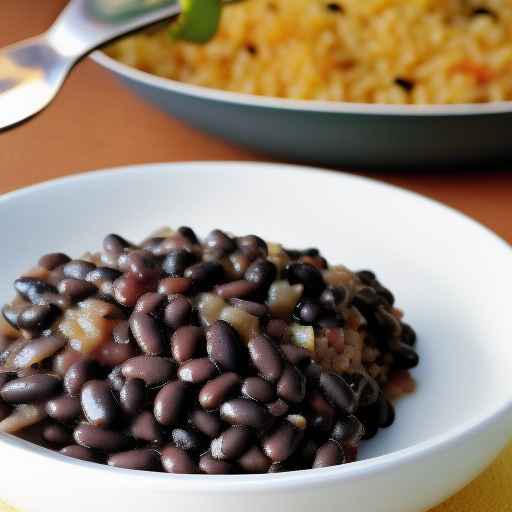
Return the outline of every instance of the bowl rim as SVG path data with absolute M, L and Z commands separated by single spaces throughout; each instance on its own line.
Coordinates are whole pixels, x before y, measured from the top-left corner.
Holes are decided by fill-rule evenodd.
M 402 105 L 313 100 L 297 100 L 233 92 L 185 83 L 155 75 L 138 69 L 111 58 L 101 50 L 97 50 L 90 55 L 91 59 L 98 64 L 116 74 L 133 81 L 142 83 L 151 87 L 200 99 L 253 108 L 269 109 L 312 113 L 362 115 L 371 116 L 449 117 L 492 115 L 507 114 L 512 113 L 512 101 L 502 101 L 474 104 L 470 103 L 462 104 L 436 105 Z
M 296 489 L 304 485 L 321 485 L 335 481 L 350 481 L 360 477 L 394 469 L 399 465 L 427 457 L 452 444 L 458 444 L 469 437 L 485 430 L 500 422 L 505 422 L 512 418 L 512 394 L 491 408 L 483 410 L 478 418 L 468 420 L 446 432 L 399 450 L 382 455 L 340 466 L 275 474 L 231 475 L 171 475 L 163 473 L 115 468 L 100 464 L 70 458 L 9 434 L 0 433 L 0 452 L 3 445 L 27 452 L 31 455 L 52 460 L 56 464 L 69 464 L 68 468 L 82 469 L 99 478 L 129 478 L 134 485 L 143 485 L 147 482 L 167 488 L 189 492 L 208 491 L 207 493 L 232 494 L 247 490 L 270 490 L 270 486 L 281 489 Z M 323 168 L 286 164 L 248 161 L 192 161 L 188 162 L 169 162 L 141 164 L 114 167 L 70 175 L 46 181 L 0 195 L 0 205 L 34 193 L 42 193 L 57 186 L 61 187 L 85 180 L 100 180 L 107 178 L 121 179 L 126 175 L 174 172 L 215 172 L 215 168 L 253 171 L 264 168 L 270 173 L 281 171 L 306 174 L 340 176 L 346 180 L 363 183 L 393 193 L 412 197 L 427 207 L 441 209 L 447 214 L 455 216 L 479 229 L 489 242 L 512 257 L 512 246 L 487 227 L 463 213 L 438 201 L 406 189 L 370 178 Z

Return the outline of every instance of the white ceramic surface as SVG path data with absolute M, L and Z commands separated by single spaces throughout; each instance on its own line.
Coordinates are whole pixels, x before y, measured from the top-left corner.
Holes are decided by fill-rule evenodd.
M 95 52 L 92 56 L 93 60 L 111 71 L 138 94 L 164 111 L 208 132 L 219 135 L 245 146 L 288 160 L 370 168 L 396 167 L 457 166 L 501 165 L 512 159 L 512 147 L 502 134 L 508 132 L 512 123 L 512 101 L 483 104 L 444 105 L 397 105 L 363 104 L 344 102 L 306 101 L 266 97 L 222 91 L 183 83 L 163 78 L 141 71 L 112 59 L 102 52 Z
M 161 225 L 192 225 L 203 235 L 216 226 L 241 234 L 253 232 L 291 246 L 319 246 L 332 261 L 343 262 L 355 269 L 371 267 L 396 294 L 397 302 L 419 334 L 420 365 L 413 373 L 418 382 L 418 392 L 398 402 L 396 423 L 364 445 L 359 462 L 338 467 L 283 474 L 244 476 L 176 476 L 121 470 L 69 459 L 6 435 L 0 435 L 0 496 L 25 512 L 51 511 L 172 512 L 258 512 L 278 509 L 282 512 L 338 511 L 365 512 L 419 512 L 433 506 L 457 491 L 489 464 L 512 435 L 512 420 L 510 291 L 512 287 L 512 252 L 509 246 L 486 229 L 462 215 L 428 199 L 367 179 L 306 168 L 261 164 L 211 163 L 149 165 L 85 174 L 39 185 L 0 197 L 0 217 L 4 230 L 0 262 L 0 300 L 10 298 L 12 279 L 45 252 L 59 250 L 75 255 L 100 245 L 104 234 L 114 231 L 137 240 Z

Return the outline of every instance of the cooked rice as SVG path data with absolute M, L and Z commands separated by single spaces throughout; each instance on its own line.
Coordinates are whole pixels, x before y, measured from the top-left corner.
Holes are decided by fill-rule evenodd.
M 376 103 L 411 103 L 422 104 L 467 103 L 512 100 L 512 2 L 508 0 L 341 0 L 334 2 L 323 0 L 248 0 L 225 8 L 219 33 L 211 42 L 203 46 L 171 41 L 165 29 L 131 36 L 107 49 L 110 55 L 127 64 L 160 76 L 207 87 L 252 94 L 289 98 Z

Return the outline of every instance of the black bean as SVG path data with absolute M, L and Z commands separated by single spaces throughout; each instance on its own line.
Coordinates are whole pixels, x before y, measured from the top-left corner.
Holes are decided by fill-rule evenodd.
M 19 306 L 15 307 L 8 304 L 3 306 L 1 311 L 3 317 L 7 322 L 10 325 L 15 329 L 18 329 L 18 319 L 21 313 L 26 309 L 27 305 Z
M 38 262 L 38 266 L 39 266 L 51 271 L 55 269 L 60 266 L 64 265 L 72 260 L 68 256 L 62 253 L 50 253 L 41 257 Z
M 211 444 L 211 454 L 215 459 L 222 460 L 235 460 L 243 454 L 247 449 L 253 438 L 253 433 L 248 427 L 240 426 L 232 426 L 225 431 L 218 437 L 213 440 Z
M 221 257 L 232 252 L 236 249 L 236 245 L 234 241 L 225 233 L 221 230 L 215 229 L 209 233 L 206 237 L 203 242 L 207 249 L 213 252 Z
M 191 424 L 198 430 L 202 433 L 211 438 L 213 438 L 218 435 L 221 431 L 222 427 L 222 423 L 220 419 L 216 413 L 207 412 L 199 408 L 195 408 L 190 414 L 188 419 Z
M 59 391 L 61 387 L 61 380 L 58 376 L 51 374 L 41 374 L 38 373 L 22 377 L 11 380 L 4 384 L 0 391 L 0 396 L 5 402 L 18 404 L 25 403 L 31 403 L 49 399 L 56 395 Z
M 64 265 L 63 270 L 64 276 L 67 278 L 71 278 L 79 280 L 85 280 L 88 273 L 95 269 L 97 266 L 90 262 L 82 260 L 72 260 Z
M 193 359 L 181 364 L 178 370 L 178 376 L 181 381 L 196 384 L 201 384 L 215 377 L 218 373 L 215 365 L 207 358 L 202 358 L 198 359 Z
M 414 89 L 415 83 L 414 81 L 406 78 L 400 77 L 398 77 L 394 79 L 394 83 L 405 91 L 410 92 Z
M 131 344 L 133 340 L 130 329 L 129 322 L 123 320 L 115 325 L 112 332 L 113 341 L 118 344 L 122 345 L 126 345 Z
M 377 284 L 376 289 L 378 295 L 388 303 L 388 305 L 393 306 L 395 300 L 394 296 L 391 291 L 379 284 Z
M 169 298 L 169 303 L 165 309 L 164 318 L 165 324 L 172 329 L 175 330 L 189 323 L 192 311 L 192 307 L 190 301 L 185 297 L 181 295 L 175 295 Z
M 268 247 L 265 241 L 261 238 L 255 235 L 247 235 L 236 239 L 237 244 L 239 249 L 245 256 L 251 260 L 254 260 L 258 258 L 266 258 L 268 254 Z
M 337 415 L 335 410 L 327 401 L 320 392 L 314 391 L 308 396 L 307 401 L 308 405 L 312 412 L 312 420 L 311 422 L 314 429 L 313 433 L 317 433 L 321 437 L 329 435 L 334 427 L 335 419 Z
M 319 468 L 328 467 L 345 463 L 345 456 L 342 447 L 335 441 L 329 440 L 317 450 L 316 456 L 312 468 Z
M 208 474 L 229 474 L 233 472 L 233 465 L 226 461 L 215 459 L 209 451 L 200 457 L 199 462 L 199 467 L 202 472 Z
M 249 353 L 254 365 L 265 379 L 274 382 L 278 380 L 281 375 L 283 367 L 283 364 L 281 356 L 277 348 L 271 340 L 266 337 L 261 335 L 254 338 L 248 343 Z
M 81 359 L 70 366 L 64 377 L 64 387 L 68 394 L 72 396 L 79 396 L 83 386 L 87 381 L 97 378 L 100 374 L 100 369 L 96 361 L 89 359 Z
M 236 373 L 230 372 L 222 375 L 210 381 L 203 386 L 198 395 L 199 402 L 204 409 L 211 410 L 219 408 L 224 401 L 236 390 L 239 388 L 240 382 L 240 378 Z
M 328 372 L 322 372 L 320 379 L 320 385 L 325 396 L 330 403 L 337 409 L 344 413 L 350 414 L 354 411 L 356 404 L 356 398 L 350 386 L 339 375 Z
M 190 325 L 186 326 L 183 326 L 177 329 L 173 334 L 171 338 L 171 353 L 175 360 L 180 363 L 184 362 L 192 358 L 197 353 L 204 338 L 204 332 L 200 327 Z
M 160 469 L 160 457 L 157 451 L 152 449 L 137 449 L 136 450 L 132 450 L 114 454 L 109 457 L 107 462 L 109 466 L 120 468 L 140 470 L 153 471 Z
M 267 405 L 267 409 L 273 417 L 281 417 L 287 415 L 289 411 L 289 407 L 287 403 L 281 399 L 280 398 L 275 401 Z
M 25 299 L 32 303 L 41 305 L 46 303 L 44 296 L 46 294 L 57 294 L 57 289 L 45 282 L 34 278 L 26 277 L 21 277 L 14 282 L 14 286 L 17 292 Z
M 186 226 L 182 226 L 178 228 L 177 232 L 191 244 L 194 245 L 199 243 L 199 241 L 194 231 L 190 227 Z
M 231 305 L 248 313 L 259 318 L 263 317 L 268 314 L 269 311 L 267 305 L 256 302 L 241 299 L 237 298 L 231 298 L 230 301 Z
M 305 263 L 290 263 L 285 269 L 285 275 L 291 285 L 296 284 L 302 284 L 304 287 L 304 294 L 309 297 L 317 297 L 322 293 L 326 286 L 321 273 L 320 270 L 312 265 Z
M 262 403 L 266 403 L 270 402 L 276 398 L 276 392 L 274 386 L 267 381 L 259 377 L 249 377 L 244 380 L 241 389 L 242 394 L 249 398 Z
M 108 374 L 107 378 L 111 386 L 115 391 L 120 392 L 125 382 L 125 378 L 122 372 L 122 366 L 117 366 Z
M 363 440 L 367 440 L 372 438 L 378 433 L 379 427 L 379 408 L 376 402 L 368 406 L 358 408 L 357 413 L 358 418 L 364 426 L 364 434 L 362 438 Z
M 60 294 L 67 296 L 71 300 L 77 302 L 82 300 L 94 294 L 98 291 L 95 285 L 87 281 L 79 279 L 71 278 L 66 278 L 59 282 L 58 286 L 58 290 Z
M 241 298 L 249 296 L 255 291 L 256 291 L 257 287 L 255 284 L 245 280 L 237 280 L 225 284 L 219 285 L 215 288 L 215 293 L 224 299 Z
M 277 269 L 275 264 L 265 259 L 258 259 L 249 266 L 244 275 L 244 279 L 257 285 L 259 289 L 266 290 L 277 277 Z
M 401 325 L 399 320 L 392 314 L 387 311 L 382 307 L 379 307 L 375 314 L 375 320 L 378 326 L 378 331 L 380 335 L 387 337 L 396 338 L 400 337 L 401 333 Z
M 356 447 L 364 434 L 364 426 L 355 415 L 348 415 L 348 416 L 340 418 L 336 423 L 331 434 L 331 438 L 343 445 L 348 443 Z
M 363 270 L 356 272 L 356 276 L 360 279 L 363 284 L 371 286 L 376 280 L 376 276 L 375 273 L 369 270 Z
M 322 306 L 328 309 L 333 310 L 339 305 L 345 303 L 348 297 L 348 292 L 346 288 L 342 286 L 336 287 L 329 287 L 324 290 L 320 296 L 320 302 Z
M 115 256 L 118 256 L 124 252 L 128 248 L 132 248 L 133 246 L 130 242 L 120 236 L 116 234 L 109 234 L 104 238 L 103 243 L 103 249 L 108 253 Z
M 174 249 L 168 253 L 163 262 L 162 267 L 164 271 L 168 276 L 175 277 L 183 277 L 185 270 L 196 262 L 196 258 L 191 252 L 184 249 Z
M 293 314 L 294 318 L 300 323 L 304 325 L 311 325 L 315 324 L 319 317 L 322 311 L 320 305 L 317 303 L 309 301 L 300 301 L 297 305 Z
M 204 439 L 201 435 L 196 432 L 192 430 L 188 430 L 180 428 L 173 429 L 173 430 L 171 435 L 174 443 L 177 447 L 187 451 L 199 452 L 203 449 L 204 445 Z
M 377 401 L 374 406 L 378 412 L 377 418 L 378 424 L 380 428 L 386 428 L 393 424 L 395 417 L 395 411 L 393 406 L 384 396 L 381 392 Z
M 332 311 L 326 311 L 320 315 L 317 321 L 317 325 L 322 328 L 336 328 L 343 327 L 345 323 L 343 316 L 339 313 Z
M 120 451 L 127 448 L 129 444 L 129 440 L 122 432 L 118 431 L 110 430 L 94 426 L 86 423 L 82 423 L 75 428 L 73 435 L 76 443 L 87 448 L 97 449 L 108 453 Z
M 121 276 L 122 274 L 118 271 L 109 267 L 98 267 L 93 270 L 87 274 L 86 281 L 93 284 L 100 290 L 104 293 L 112 295 L 113 282 Z
M 138 300 L 135 306 L 134 311 L 139 313 L 143 313 L 152 316 L 157 319 L 162 318 L 164 310 L 168 302 L 168 299 L 166 295 L 159 293 L 152 292 L 148 292 L 141 296 Z
M 52 304 L 50 305 L 33 305 L 24 310 L 17 318 L 18 327 L 22 329 L 39 333 L 50 327 L 52 324 L 60 314 L 59 308 Z
M 154 286 L 152 281 L 141 280 L 134 274 L 130 272 L 127 272 L 114 281 L 112 285 L 112 290 L 116 301 L 123 306 L 133 307 L 141 296 L 145 293 L 153 290 Z
M 155 417 L 159 423 L 165 426 L 171 426 L 177 423 L 185 409 L 187 397 L 187 389 L 186 385 L 179 381 L 174 381 L 165 385 L 156 395 L 154 403 L 154 413 Z
M 2 401 L 0 399 L 0 422 L 4 420 L 6 418 L 11 415 L 13 408 L 8 405 Z
M 281 462 L 289 458 L 294 452 L 300 440 L 299 432 L 296 427 L 289 422 L 284 420 L 269 434 L 264 437 L 262 441 L 262 446 L 265 453 L 273 462 Z
M 148 411 L 144 411 L 135 418 L 130 427 L 130 433 L 135 439 L 151 443 L 161 443 L 163 439 L 163 434 L 162 427 L 157 422 L 152 412 Z
M 146 393 L 144 380 L 139 379 L 127 379 L 120 392 L 119 398 L 120 400 L 120 404 L 124 412 L 130 415 L 135 415 L 141 412 L 146 400 Z
M 396 368 L 401 369 L 410 369 L 416 367 L 419 363 L 419 357 L 415 350 L 410 345 L 400 342 L 397 347 L 393 351 L 393 363 Z
M 199 472 L 199 468 L 192 458 L 186 451 L 174 446 L 168 446 L 162 450 L 161 458 L 163 467 L 167 473 L 184 474 L 193 474 Z
M 164 350 L 164 342 L 158 325 L 152 317 L 144 313 L 133 312 L 129 319 L 130 327 L 134 338 L 143 352 L 149 355 L 160 355 Z
M 119 269 L 124 272 L 132 272 L 138 279 L 145 280 L 153 280 L 158 278 L 161 272 L 156 259 L 150 252 L 142 250 L 136 250 L 122 254 L 119 258 Z
M 224 268 L 219 262 L 213 261 L 203 262 L 197 263 L 187 268 L 184 274 L 184 277 L 192 279 L 201 291 L 206 291 L 218 284 L 224 279 Z
M 176 366 L 172 361 L 166 358 L 145 356 L 137 356 L 125 362 L 122 366 L 122 373 L 125 378 L 136 378 L 141 379 L 149 386 L 154 386 L 166 382 L 175 375 Z
M 306 379 L 298 369 L 294 366 L 287 364 L 284 368 L 280 378 L 277 384 L 277 392 L 280 398 L 293 403 L 300 403 L 304 399 L 306 390 Z
M 14 368 L 19 369 L 27 368 L 35 364 L 40 363 L 44 360 L 54 355 L 68 343 L 65 337 L 53 335 L 51 336 L 45 336 L 33 339 L 25 345 L 21 349 L 15 356 L 12 363 Z
M 237 462 L 239 466 L 243 469 L 248 473 L 266 473 L 271 466 L 272 462 L 257 445 L 253 446 L 239 458 Z
M 42 435 L 43 439 L 47 442 L 54 445 L 67 445 L 73 442 L 73 437 L 70 431 L 61 425 L 56 423 L 52 423 L 47 425 L 43 428 Z
M 270 416 L 266 408 L 262 405 L 250 399 L 239 398 L 223 403 L 220 409 L 221 418 L 226 422 L 232 425 L 240 425 L 252 427 L 258 430 L 263 429 L 269 422 Z
M 280 347 L 287 360 L 293 365 L 299 366 L 305 364 L 309 364 L 311 361 L 311 352 L 304 348 L 295 346 L 296 345 L 283 345 Z
M 350 374 L 345 374 L 344 378 L 349 384 L 355 393 L 357 400 L 359 406 L 366 406 L 375 402 L 378 398 L 380 389 L 378 384 L 370 375 L 359 373 L 354 373 Z
M 81 394 L 81 401 L 82 409 L 88 422 L 94 426 L 103 427 L 111 426 L 118 417 L 118 407 L 108 382 L 104 380 L 90 380 L 82 387 Z
M 206 347 L 208 355 L 212 361 L 221 367 L 224 371 L 242 371 L 245 363 L 244 350 L 238 333 L 231 325 L 226 322 L 220 320 L 213 323 L 206 331 Z
M 287 322 L 281 319 L 271 318 L 268 322 L 265 328 L 266 334 L 275 340 L 280 344 L 284 343 L 288 341 L 289 331 L 289 327 Z
M 193 281 L 190 279 L 182 277 L 168 277 L 160 280 L 158 286 L 158 292 L 164 294 L 168 295 L 181 294 L 185 294 L 190 293 L 193 288 Z
M 402 323 L 401 339 L 402 343 L 404 343 L 412 347 L 416 344 L 417 337 L 415 332 L 412 327 L 408 324 L 404 323 Z
M 46 404 L 46 413 L 52 418 L 60 422 L 65 423 L 72 422 L 80 416 L 81 412 L 81 408 L 80 399 L 77 397 L 72 397 L 68 395 L 63 395 L 49 400 Z
M 71 445 L 65 447 L 60 450 L 60 453 L 66 456 L 81 460 L 92 462 L 96 462 L 97 458 L 95 452 L 88 448 L 78 445 Z

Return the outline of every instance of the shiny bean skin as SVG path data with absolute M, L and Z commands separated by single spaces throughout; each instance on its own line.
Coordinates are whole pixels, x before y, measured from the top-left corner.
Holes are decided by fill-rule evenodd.
M 298 284 L 302 284 L 304 287 L 304 294 L 309 297 L 318 297 L 326 287 L 326 284 L 323 279 L 321 272 L 315 267 L 306 263 L 291 263 L 285 270 L 286 277 L 291 285 Z
M 141 412 L 146 400 L 146 390 L 144 381 L 140 379 L 128 379 L 124 384 L 119 395 L 120 404 L 124 412 L 130 415 L 135 415 Z
M 186 385 L 179 381 L 174 381 L 165 385 L 157 394 L 154 403 L 154 413 L 155 417 L 159 423 L 165 426 L 171 426 L 177 423 L 185 408 L 187 399 L 187 389 Z
M 84 423 L 82 423 L 75 428 L 73 435 L 76 443 L 82 446 L 103 451 L 107 453 L 116 452 L 127 448 L 129 444 L 129 440 L 123 433 L 118 431 L 105 429 Z
M 53 322 L 57 319 L 61 312 L 58 307 L 52 304 L 46 305 L 33 305 L 24 310 L 17 318 L 17 324 L 19 328 L 39 333 L 50 327 Z
M 138 313 L 143 313 L 157 318 L 161 317 L 166 305 L 168 300 L 166 295 L 159 293 L 152 292 L 148 292 L 141 296 L 138 300 L 135 306 L 134 311 Z
M 299 433 L 296 427 L 289 422 L 285 420 L 275 429 L 269 434 L 263 438 L 262 446 L 265 453 L 273 462 L 281 462 L 287 459 L 293 454 L 300 439 Z
M 154 283 L 148 280 L 139 280 L 136 275 L 130 272 L 127 272 L 118 278 L 113 282 L 112 289 L 115 298 L 118 303 L 124 306 L 133 307 L 141 296 L 146 293 L 152 291 Z
M 193 286 L 193 281 L 190 279 L 179 277 L 170 277 L 168 278 L 164 278 L 159 281 L 158 288 L 158 293 L 169 295 L 180 294 L 186 294 L 190 292 Z
M 355 415 L 348 415 L 347 417 L 341 418 L 337 421 L 331 434 L 331 438 L 340 443 L 343 444 L 349 443 L 356 446 L 364 435 L 364 427 Z
M 199 467 L 202 472 L 208 474 L 229 474 L 233 472 L 233 464 L 226 461 L 216 459 L 210 454 L 212 453 L 207 452 L 200 457 L 199 462 Z
M 244 280 L 240 280 L 236 281 L 233 281 L 225 284 L 219 285 L 215 288 L 215 293 L 224 299 L 239 298 L 243 298 L 249 296 L 257 289 L 257 285 L 248 281 Z
M 287 364 L 284 368 L 280 378 L 277 384 L 277 392 L 280 397 L 285 400 L 294 403 L 300 403 L 304 399 L 306 390 L 306 380 L 299 370 L 294 366 Z
M 157 422 L 152 412 L 148 411 L 144 411 L 135 418 L 130 427 L 130 433 L 135 439 L 151 443 L 161 443 L 163 439 L 163 434 L 162 427 Z
M 75 420 L 81 415 L 81 408 L 80 399 L 77 397 L 72 397 L 68 395 L 62 395 L 48 401 L 46 404 L 46 413 L 52 418 L 60 422 L 65 423 L 73 422 Z
M 235 460 L 243 454 L 247 449 L 253 438 L 253 434 L 248 427 L 238 426 L 233 426 L 226 430 L 218 437 L 213 440 L 211 444 L 211 454 L 215 459 L 222 460 Z
M 67 393 L 72 396 L 79 396 L 83 385 L 88 381 L 97 378 L 100 374 L 100 369 L 96 361 L 89 359 L 81 359 L 69 367 L 64 377 L 64 387 Z
M 267 305 L 256 302 L 241 299 L 237 298 L 231 298 L 230 301 L 231 305 L 248 313 L 259 318 L 263 317 L 268 314 L 269 311 Z
M 64 265 L 63 270 L 65 278 L 70 278 L 78 280 L 85 280 L 88 273 L 95 269 L 97 267 L 92 263 L 81 260 L 72 260 Z
M 134 312 L 131 316 L 129 321 L 132 334 L 143 352 L 149 355 L 160 355 L 164 350 L 164 343 L 158 325 L 152 317 L 144 313 L 140 313 Z
M 266 380 L 258 377 L 249 377 L 244 380 L 241 389 L 242 394 L 249 398 L 262 403 L 268 403 L 275 399 L 276 393 L 274 386 Z
M 233 239 L 225 233 L 219 229 L 215 229 L 208 234 L 205 238 L 203 242 L 209 250 L 213 251 L 221 256 L 232 252 L 236 249 L 236 245 Z
M 147 251 L 138 249 L 127 253 L 121 254 L 118 261 L 119 269 L 124 272 L 130 272 L 136 276 L 140 280 L 151 280 L 158 279 L 161 273 L 157 263 L 153 255 Z
M 82 387 L 81 394 L 81 401 L 82 409 L 89 423 L 94 426 L 101 427 L 106 427 L 112 425 L 115 421 L 119 413 L 117 404 L 112 393 L 108 382 L 103 380 L 90 380 Z
M 265 379 L 274 382 L 280 378 L 283 368 L 283 362 L 278 350 L 274 343 L 264 336 L 257 336 L 248 343 L 249 353 L 253 363 Z
M 113 282 L 121 276 L 120 272 L 114 269 L 107 267 L 98 267 L 87 274 L 86 281 L 91 283 L 95 285 L 100 291 L 109 295 L 112 295 L 113 289 Z
M 271 466 L 272 462 L 258 446 L 253 446 L 239 458 L 237 462 L 240 467 L 249 473 L 266 473 Z
M 134 342 L 126 344 L 121 344 L 112 340 L 103 344 L 96 356 L 97 361 L 102 365 L 108 367 L 112 367 L 120 365 L 126 361 L 136 356 L 139 352 L 137 345 Z
M 198 351 L 204 339 L 204 332 L 200 327 L 189 325 L 178 328 L 173 334 L 171 338 L 171 352 L 173 357 L 178 363 L 182 363 L 194 357 L 194 356 Z
M 204 409 L 211 410 L 219 408 L 224 401 L 236 390 L 237 390 L 240 384 L 240 378 L 235 372 L 228 372 L 210 381 L 204 385 L 199 393 L 199 402 Z
M 161 384 L 167 381 L 175 375 L 176 371 L 176 366 L 171 360 L 161 357 L 137 356 L 130 359 L 122 365 L 122 373 L 125 378 L 136 378 L 141 379 L 149 386 L 153 386 Z
M 165 258 L 162 264 L 163 271 L 169 276 L 174 277 L 182 277 L 186 269 L 196 262 L 196 258 L 190 251 L 183 249 L 174 249 L 169 252 Z
M 224 371 L 238 371 L 243 370 L 244 360 L 244 353 L 243 346 L 237 331 L 226 322 L 218 320 L 209 327 L 206 332 L 206 347 L 208 355 L 212 361 L 219 365 Z
M 198 430 L 202 433 L 211 438 L 218 436 L 221 431 L 222 427 L 222 423 L 220 419 L 216 413 L 207 412 L 201 409 L 197 408 L 192 411 L 189 416 L 188 421 Z
M 120 344 L 129 344 L 132 340 L 132 338 L 129 323 L 128 321 L 122 321 L 117 323 L 114 328 L 112 334 L 114 342 Z
M 242 425 L 254 428 L 258 430 L 262 429 L 269 423 L 270 415 L 265 407 L 252 400 L 241 398 L 239 399 L 234 399 L 224 403 L 220 409 L 221 418 L 226 422 L 232 425 Z
M 107 253 L 112 254 L 118 256 L 123 253 L 125 249 L 133 247 L 131 243 L 117 234 L 109 234 L 104 238 L 103 243 L 103 248 Z
M 14 286 L 17 292 L 26 300 L 37 305 L 44 305 L 46 302 L 44 298 L 44 294 L 57 294 L 57 289 L 45 282 L 34 278 L 26 277 L 21 277 L 14 282 Z
M 283 353 L 288 361 L 293 365 L 300 365 L 303 363 L 309 363 L 311 360 L 311 354 L 308 350 L 301 347 L 297 347 L 293 345 L 282 345 L 280 348 Z
M 192 359 L 180 366 L 177 373 L 180 380 L 194 384 L 201 384 L 213 378 L 218 374 L 216 366 L 207 358 L 201 358 L 199 359 Z
M 59 424 L 53 423 L 45 426 L 42 432 L 42 436 L 45 441 L 51 444 L 56 445 L 67 445 L 73 442 L 73 437 L 71 433 L 65 428 Z
M 265 241 L 259 237 L 255 235 L 247 235 L 242 237 L 237 238 L 236 242 L 238 247 L 241 252 L 251 260 L 254 260 L 258 258 L 266 258 L 268 254 L 268 249 L 267 245 Z
M 267 289 L 277 276 L 277 268 L 273 263 L 265 259 L 258 259 L 251 264 L 247 269 L 244 275 L 244 279 L 257 285 L 259 289 Z
M 204 445 L 204 440 L 202 436 L 196 432 L 192 430 L 186 430 L 181 428 L 173 429 L 171 436 L 175 446 L 184 450 L 189 451 L 199 452 L 203 451 Z
M 184 277 L 192 279 L 196 284 L 200 291 L 207 291 L 224 279 L 224 269 L 220 263 L 212 261 L 208 262 L 203 262 L 197 263 L 187 268 L 184 274 Z
M 190 455 L 185 450 L 172 446 L 168 446 L 162 450 L 161 459 L 164 470 L 169 473 L 180 474 L 194 474 L 199 472 L 199 468 Z
M 275 401 L 268 404 L 267 408 L 271 415 L 275 417 L 279 417 L 287 415 L 289 411 L 289 407 L 287 403 L 281 399 L 280 398 Z
M 120 468 L 150 471 L 156 471 L 161 468 L 160 457 L 157 451 L 152 449 L 137 449 L 114 454 L 109 457 L 107 462 L 109 466 Z
M 98 291 L 95 285 L 87 281 L 79 279 L 70 278 L 66 278 L 59 283 L 57 288 L 60 294 L 64 295 L 70 298 L 72 301 L 77 302 L 82 300 L 94 294 Z
M 329 440 L 317 450 L 316 456 L 313 463 L 313 469 L 318 468 L 328 467 L 345 463 L 345 458 L 343 450 L 339 444 L 335 441 Z
M 16 355 L 13 360 L 13 366 L 18 369 L 27 368 L 44 360 L 54 355 L 67 344 L 67 340 L 63 336 L 53 336 L 42 337 L 34 339 L 24 346 Z
M 61 352 L 56 354 L 53 359 L 53 363 L 52 367 L 54 372 L 62 376 L 64 376 L 68 370 L 72 365 L 78 361 L 83 357 L 81 353 L 74 350 L 70 348 L 66 348 Z
M 125 378 L 122 373 L 122 366 L 117 366 L 112 369 L 112 371 L 108 374 L 107 378 L 113 390 L 120 392 L 125 382 Z
M 11 380 L 4 384 L 0 391 L 0 396 L 5 402 L 17 404 L 37 402 L 51 398 L 57 394 L 61 388 L 61 380 L 58 376 L 50 374 L 35 374 Z
M 353 413 L 356 406 L 356 401 L 354 393 L 348 384 L 339 376 L 333 373 L 323 372 L 320 377 L 320 385 L 323 392 L 328 401 L 337 409 L 344 413 L 351 414 Z
M 167 326 L 172 329 L 175 330 L 189 323 L 192 311 L 192 307 L 190 301 L 182 295 L 175 295 L 170 298 L 169 303 L 165 309 L 164 316 L 164 321 Z
M 67 263 L 72 260 L 68 256 L 62 253 L 50 253 L 41 257 L 38 262 L 38 266 L 45 268 L 50 271 L 55 269 L 58 267 Z
M 61 449 L 60 453 L 66 456 L 81 460 L 92 462 L 96 462 L 97 458 L 93 450 L 79 445 L 70 445 Z

